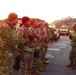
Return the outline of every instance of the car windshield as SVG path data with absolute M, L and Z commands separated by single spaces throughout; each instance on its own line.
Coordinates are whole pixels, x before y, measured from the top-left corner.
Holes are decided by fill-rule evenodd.
M 68 29 L 66 28 L 61 28 L 64 29 Z
M 54 31 L 56 31 L 55 29 Z

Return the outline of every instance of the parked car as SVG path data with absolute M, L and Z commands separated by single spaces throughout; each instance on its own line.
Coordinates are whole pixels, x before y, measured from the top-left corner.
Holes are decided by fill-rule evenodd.
M 56 28 L 50 28 L 50 34 L 49 32 L 50 38 L 50 40 L 53 41 L 57 41 L 60 37 L 60 33 L 58 29 Z
M 54 39 L 54 29 L 53 28 L 49 28 L 49 36 L 51 41 L 55 40 Z
M 57 41 L 60 37 L 60 33 L 59 29 L 55 28 L 57 29 L 54 29 L 54 40 Z
M 60 35 L 68 35 L 69 31 L 68 28 L 61 28 L 60 31 Z

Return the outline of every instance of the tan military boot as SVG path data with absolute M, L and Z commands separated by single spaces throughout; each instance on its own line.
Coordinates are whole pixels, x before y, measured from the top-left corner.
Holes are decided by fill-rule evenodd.
M 76 64 L 73 64 L 72 68 L 75 69 L 76 69 Z
M 45 72 L 45 68 L 42 67 L 37 70 L 40 72 Z
M 71 61 L 70 64 L 66 65 L 66 67 L 73 67 L 73 61 Z
M 38 72 L 33 72 L 32 75 L 42 75 Z
M 33 71 L 31 75 L 38 75 L 34 72 Z
M 43 67 L 46 67 L 48 65 L 46 64 L 42 64 Z
M 73 65 L 72 64 L 68 64 L 68 65 L 65 66 L 67 67 L 73 67 Z
M 71 67 L 74 69 L 76 69 L 76 66 Z
M 50 63 L 46 61 L 42 62 L 47 65 Z
M 46 58 L 45 58 L 45 60 L 50 60 Z
M 37 75 L 42 75 L 38 72 L 36 72 Z

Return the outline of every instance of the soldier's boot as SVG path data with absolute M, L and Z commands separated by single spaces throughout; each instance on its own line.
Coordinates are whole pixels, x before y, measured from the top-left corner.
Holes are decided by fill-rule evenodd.
M 31 75 L 36 75 L 35 71 L 34 73 L 33 71 Z
M 38 72 L 33 72 L 32 75 L 42 75 Z
M 74 69 L 76 69 L 76 66 L 71 67 Z
M 45 58 L 45 60 L 50 60 L 46 58 Z
M 48 65 L 49 63 L 45 61 L 44 60 L 44 64 Z
M 45 68 L 43 67 L 41 67 L 37 69 L 39 70 L 37 71 L 41 72 L 45 72 Z
M 67 65 L 65 66 L 67 67 L 73 67 L 73 64 L 69 64 Z
M 75 69 L 76 69 L 76 64 L 73 64 L 72 68 Z
M 48 65 L 46 64 L 42 64 L 43 67 L 46 67 Z
M 36 72 L 37 75 L 41 75 L 40 72 Z
M 73 62 L 69 63 L 71 64 L 66 65 L 66 67 L 73 67 Z
M 71 68 L 76 69 L 76 61 L 73 62 L 73 67 Z

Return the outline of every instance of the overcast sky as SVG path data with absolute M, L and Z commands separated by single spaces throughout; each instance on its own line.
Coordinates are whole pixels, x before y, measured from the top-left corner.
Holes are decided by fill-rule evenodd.
M 25 16 L 39 18 L 44 20 L 50 23 L 51 22 L 55 20 L 60 20 L 58 19 L 64 18 L 70 16 L 76 18 L 76 0 L 0 0 L 0 19 L 2 19 L 7 18 L 7 17 L 10 12 L 14 12 L 18 14 L 20 18 L 21 17 Z

